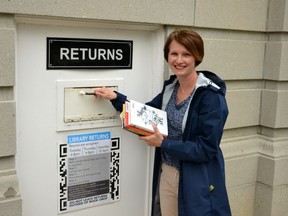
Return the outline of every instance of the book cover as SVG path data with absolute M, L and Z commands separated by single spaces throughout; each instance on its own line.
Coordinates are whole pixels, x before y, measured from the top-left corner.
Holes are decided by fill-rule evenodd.
M 158 109 L 133 100 L 130 101 L 125 103 L 125 109 L 123 106 L 123 113 L 121 115 L 122 120 L 123 128 L 131 132 L 135 133 L 139 135 L 149 135 L 153 133 L 154 131 L 152 125 L 153 124 L 155 124 L 163 136 L 166 137 L 168 136 L 167 115 L 165 111 Z

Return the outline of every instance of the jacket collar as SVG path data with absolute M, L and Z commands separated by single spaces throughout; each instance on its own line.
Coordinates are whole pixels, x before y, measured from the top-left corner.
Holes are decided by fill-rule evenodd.
M 198 71 L 198 78 L 196 84 L 196 86 L 192 94 L 193 94 L 189 102 L 189 106 L 197 89 L 201 87 L 211 87 L 211 89 L 224 95 L 225 95 L 226 91 L 226 86 L 224 81 L 219 77 L 215 74 L 209 71 Z M 171 75 L 169 80 L 165 81 L 165 87 L 163 95 L 162 106 L 162 110 L 165 110 L 176 84 L 178 81 L 175 75 Z M 184 132 L 184 130 L 186 123 L 188 115 L 188 109 L 187 109 L 184 115 L 183 119 L 182 128 L 182 132 Z

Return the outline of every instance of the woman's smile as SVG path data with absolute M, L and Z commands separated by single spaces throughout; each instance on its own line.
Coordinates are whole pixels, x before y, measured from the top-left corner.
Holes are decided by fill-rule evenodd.
M 186 76 L 195 71 L 195 59 L 192 54 L 190 54 L 184 46 L 177 42 L 178 41 L 173 40 L 170 45 L 170 48 L 168 56 L 168 62 L 169 66 L 173 72 L 176 76 Z

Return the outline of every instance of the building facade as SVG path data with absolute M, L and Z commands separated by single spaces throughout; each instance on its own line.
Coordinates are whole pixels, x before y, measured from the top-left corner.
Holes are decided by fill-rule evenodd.
M 162 56 L 162 48 L 165 36 L 174 29 L 182 27 L 195 29 L 203 37 L 205 45 L 205 58 L 199 68 L 213 71 L 222 77 L 227 83 L 227 98 L 230 112 L 221 144 L 226 162 L 226 179 L 233 216 L 288 216 L 288 210 L 288 67 L 288 0 L 245 0 L 233 1 L 223 0 L 217 1 L 199 0 L 163 1 L 130 1 L 90 0 L 86 1 L 68 0 L 60 1 L 6 0 L 0 2 L 0 170 L 0 216 L 27 216 L 27 202 L 31 202 L 25 194 L 25 178 L 29 179 L 29 175 L 20 175 L 25 167 L 21 163 L 36 153 L 37 149 L 25 151 L 22 146 L 24 134 L 21 133 L 23 125 L 19 124 L 28 111 L 23 110 L 19 105 L 25 104 L 25 98 L 21 97 L 28 84 L 42 86 L 38 79 L 22 73 L 22 66 L 27 67 L 24 56 L 30 54 L 25 45 L 29 42 L 33 51 L 33 43 L 22 38 L 36 38 L 43 31 L 49 32 L 50 27 L 55 36 L 69 34 L 75 36 L 74 32 L 83 30 L 91 38 L 90 30 L 97 32 L 97 28 L 104 31 L 100 38 L 105 38 L 105 31 L 127 31 L 121 38 L 133 38 L 135 52 L 142 49 L 135 43 L 147 34 L 147 44 L 155 42 L 155 60 L 151 60 L 155 65 L 151 68 L 157 72 L 151 76 L 160 80 L 152 84 L 151 97 L 161 86 L 162 80 L 168 77 L 167 67 Z M 34 62 L 29 62 L 31 68 L 39 66 L 42 60 L 38 59 Z M 32 99 L 36 108 L 38 99 Z M 22 79 L 31 79 L 23 84 Z M 39 114 L 45 111 L 35 109 Z M 48 177 L 53 179 L 58 177 L 53 175 Z M 78 211 L 75 215 L 81 215 L 81 211 Z M 33 197 L 36 201 L 41 197 Z M 139 82 L 136 76 L 134 82 Z M 30 127 L 28 121 L 25 127 Z

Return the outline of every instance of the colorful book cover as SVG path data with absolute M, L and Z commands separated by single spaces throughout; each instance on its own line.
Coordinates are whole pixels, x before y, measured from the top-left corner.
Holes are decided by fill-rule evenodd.
M 126 121 L 126 126 L 138 128 L 141 131 L 145 131 L 151 134 L 154 132 L 152 125 L 153 124 L 155 124 L 159 130 L 162 135 L 166 137 L 168 136 L 167 115 L 165 111 L 158 109 L 133 100 L 131 100 L 130 103 L 126 103 L 126 111 L 128 115 L 128 119 Z M 128 105 L 128 110 L 127 108 Z

